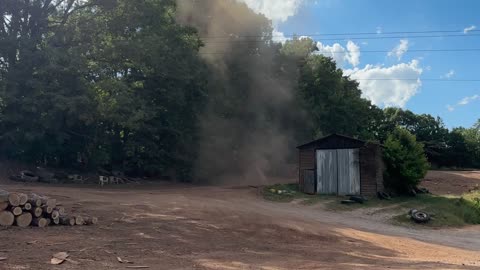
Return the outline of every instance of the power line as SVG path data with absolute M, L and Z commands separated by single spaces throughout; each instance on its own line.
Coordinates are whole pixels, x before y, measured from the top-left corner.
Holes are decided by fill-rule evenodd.
M 401 34 L 411 34 L 446 33 L 463 33 L 465 36 L 464 30 L 431 30 L 429 31 L 404 31 L 382 32 L 363 32 L 329 33 L 321 34 L 317 33 L 313 34 L 290 34 L 276 35 L 272 35 L 272 37 L 294 37 L 307 36 L 311 37 L 320 36 L 340 36 L 363 35 L 387 35 L 396 34 L 394 35 Z M 267 37 L 264 35 L 248 35 L 240 36 L 231 34 L 233 35 L 219 36 L 200 36 L 200 38 L 207 39 L 211 39 L 232 38 L 232 37 L 239 38 L 260 38 Z M 480 32 L 480 30 L 471 30 L 467 32 Z
M 410 39 L 419 38 L 448 38 L 457 37 L 455 38 L 464 37 L 479 37 L 480 34 L 448 34 L 444 35 L 427 35 L 405 36 L 385 36 L 367 37 L 363 37 L 329 38 L 325 38 L 327 39 L 321 38 L 317 40 L 322 41 L 334 41 L 355 40 L 366 40 L 389 39 L 397 39 L 406 38 Z M 261 42 L 265 40 L 259 39 L 251 39 L 249 40 L 232 40 L 210 41 L 204 41 L 204 43 L 209 44 L 235 43 L 247 43 L 255 41 Z
M 359 53 L 390 53 L 388 52 L 394 53 L 399 52 L 403 53 L 418 52 L 473 52 L 480 51 L 480 48 L 468 48 L 464 49 L 419 49 L 397 50 L 358 50 L 346 51 L 348 50 L 342 51 L 331 51 L 323 50 L 315 51 L 316 53 L 325 54 L 345 54 L 358 52 Z M 221 55 L 226 54 L 230 54 L 227 52 L 200 52 L 200 54 L 217 54 Z
M 418 81 L 416 80 L 424 81 L 443 82 L 480 82 L 480 79 L 441 79 L 425 78 L 427 79 L 419 78 L 368 78 L 360 79 L 362 78 L 356 79 L 358 78 L 352 78 L 353 80 L 362 81 Z

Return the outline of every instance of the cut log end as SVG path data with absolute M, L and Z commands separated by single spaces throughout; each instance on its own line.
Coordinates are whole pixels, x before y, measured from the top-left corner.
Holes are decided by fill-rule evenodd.
M 63 225 L 70 226 L 74 226 L 76 222 L 76 219 L 73 217 L 65 216 L 63 215 L 59 217 L 60 224 Z
M 84 225 L 84 218 L 81 216 L 75 216 L 75 225 Z
M 50 215 L 52 219 L 58 219 L 60 215 L 58 211 L 57 210 L 53 210 L 51 214 Z
M 60 224 L 60 220 L 58 216 L 57 218 L 53 218 L 52 221 L 53 224 L 58 225 Z
M 38 207 L 36 207 L 31 210 L 33 216 L 36 217 L 41 217 L 43 213 L 43 212 L 42 208 Z
M 18 193 L 19 199 L 19 205 L 25 205 L 28 201 L 28 195 L 23 193 Z
M 32 209 L 32 205 L 29 203 L 25 203 L 24 205 L 24 209 L 28 211 Z
M 29 226 L 32 222 L 32 214 L 27 212 L 20 215 L 15 218 L 15 222 L 18 227 L 20 227 L 24 228 Z
M 10 193 L 8 196 L 8 200 L 10 205 L 15 207 L 20 205 L 20 196 L 16 193 Z
M 44 218 L 33 218 L 32 223 L 33 226 L 37 226 L 38 227 L 43 228 L 47 226 L 48 226 L 48 220 Z
M 58 211 L 59 215 L 64 216 L 62 215 L 66 215 L 66 212 L 64 207 L 58 207 L 54 208 L 54 211 Z
M 8 211 L 1 211 L 0 214 L 0 226 L 12 226 L 14 222 L 15 218 L 13 214 L 14 213 L 12 213 Z
M 51 214 L 53 212 L 53 208 L 49 206 L 46 205 L 42 207 L 43 212 L 47 214 Z
M 28 200 L 28 204 L 29 203 L 34 207 L 41 207 L 42 203 L 41 199 L 37 198 L 31 198 Z
M 87 225 L 94 225 L 98 223 L 98 218 L 94 217 L 86 217 L 84 220 L 84 224 Z
M 22 208 L 20 207 L 11 207 L 10 210 L 15 216 L 18 216 L 22 214 L 23 212 Z

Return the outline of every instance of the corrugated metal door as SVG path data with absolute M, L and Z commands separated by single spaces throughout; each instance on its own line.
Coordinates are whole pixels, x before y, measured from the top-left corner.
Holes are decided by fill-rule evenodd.
M 360 182 L 359 159 L 359 149 L 337 149 L 338 171 L 338 195 L 360 195 Z
M 337 194 L 337 154 L 336 150 L 316 150 L 317 170 L 317 193 L 322 194 Z

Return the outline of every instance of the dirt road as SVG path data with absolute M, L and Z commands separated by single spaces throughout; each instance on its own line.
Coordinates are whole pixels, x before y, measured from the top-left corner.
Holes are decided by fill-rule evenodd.
M 32 191 L 53 196 L 75 211 L 93 213 L 100 218 L 100 224 L 92 227 L 58 227 L 22 229 L 12 228 L 0 230 L 0 257 L 8 257 L 0 263 L 0 269 L 128 269 L 117 261 L 117 257 L 134 262 L 131 266 L 148 266 L 152 269 L 258 269 L 273 270 L 306 269 L 480 269 L 480 245 L 478 228 L 453 231 L 413 231 L 371 221 L 366 218 L 328 212 L 312 207 L 265 202 L 253 189 L 229 189 L 209 187 L 166 186 L 142 187 L 135 190 L 38 186 L 32 187 L 12 186 L 0 186 L 7 190 Z M 67 250 L 78 265 L 67 262 L 60 266 L 52 266 L 48 264 L 52 254 Z

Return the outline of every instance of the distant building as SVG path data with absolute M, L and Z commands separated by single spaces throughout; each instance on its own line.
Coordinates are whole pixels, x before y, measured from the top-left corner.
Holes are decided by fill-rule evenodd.
M 309 194 L 361 195 L 368 196 L 374 196 L 379 192 L 384 191 L 383 180 L 383 169 L 382 146 L 377 143 L 368 142 L 337 134 L 333 134 L 297 147 L 299 150 L 299 182 L 300 190 Z

